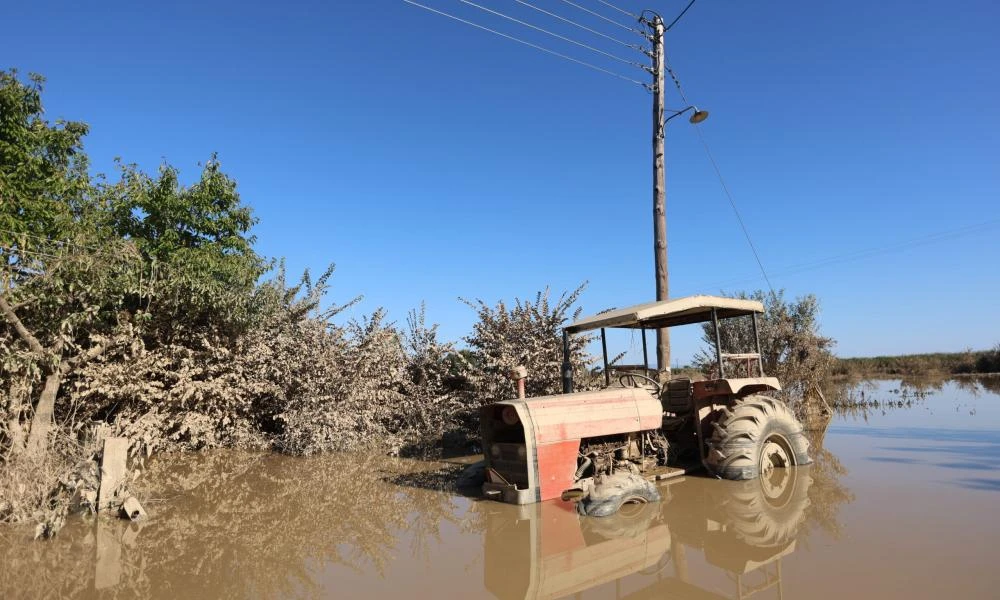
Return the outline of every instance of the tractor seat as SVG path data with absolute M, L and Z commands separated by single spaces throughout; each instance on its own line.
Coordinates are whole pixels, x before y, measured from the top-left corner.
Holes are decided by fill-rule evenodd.
M 669 380 L 666 385 L 661 397 L 661 401 L 666 412 L 681 414 L 689 413 L 693 408 L 692 396 L 693 394 L 693 387 L 690 378 L 678 378 Z

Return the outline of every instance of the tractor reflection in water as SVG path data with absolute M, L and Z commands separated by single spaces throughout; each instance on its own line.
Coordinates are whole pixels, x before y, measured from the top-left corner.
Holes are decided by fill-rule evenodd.
M 624 504 L 660 500 L 655 482 L 672 478 L 702 467 L 720 479 L 753 480 L 782 468 L 811 463 L 802 426 L 782 401 L 758 394 L 782 389 L 777 379 L 764 375 L 756 320 L 764 307 L 759 301 L 705 296 L 694 296 L 610 311 L 576 321 L 564 329 L 563 394 L 501 401 L 481 409 L 481 428 L 485 462 L 483 493 L 485 497 L 513 504 L 527 504 L 560 498 L 576 500 L 579 513 L 594 516 L 614 515 Z M 651 376 L 646 348 L 646 330 L 708 322 L 714 323 L 717 378 L 694 382 L 684 377 L 661 382 Z M 573 367 L 569 362 L 570 335 L 597 330 L 601 332 L 604 360 L 605 388 L 597 391 L 573 393 Z M 624 372 L 613 381 L 607 358 L 606 328 L 641 329 L 645 356 L 642 373 Z M 756 352 L 723 354 L 720 341 L 720 320 L 750 317 Z M 737 376 L 727 378 L 727 368 Z
M 510 509 L 500 507 L 488 508 L 484 536 L 484 584 L 497 598 L 556 599 L 611 583 L 604 591 L 618 598 L 711 597 L 745 598 L 766 589 L 777 588 L 778 598 L 782 595 L 781 559 L 796 551 L 796 538 L 805 521 L 811 479 L 808 467 L 775 471 L 757 481 L 726 482 L 690 477 L 679 477 L 661 486 L 663 503 L 626 505 L 618 514 L 602 519 L 582 518 L 568 502 L 547 502 L 518 507 L 518 519 L 511 520 Z M 711 568 L 689 568 L 689 551 L 697 551 Z M 699 573 L 693 580 L 689 572 Z

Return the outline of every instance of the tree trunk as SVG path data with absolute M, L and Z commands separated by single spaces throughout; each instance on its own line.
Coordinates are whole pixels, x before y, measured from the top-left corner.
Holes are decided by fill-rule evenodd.
M 27 445 L 28 454 L 39 455 L 46 447 L 49 435 L 53 427 L 53 416 L 55 402 L 63 375 L 62 369 L 57 368 L 46 376 L 44 387 L 32 419 Z

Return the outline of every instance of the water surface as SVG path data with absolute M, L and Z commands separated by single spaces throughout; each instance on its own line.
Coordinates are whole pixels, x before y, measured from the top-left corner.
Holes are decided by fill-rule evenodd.
M 141 524 L 74 518 L 52 542 L 31 542 L 26 528 L 0 531 L 0 598 L 274 598 L 297 597 L 387 598 L 776 598 L 939 597 L 992 598 L 1000 596 L 1000 522 L 995 513 L 1000 504 L 1000 400 L 995 379 L 982 384 L 964 380 L 916 386 L 888 380 L 865 388 L 866 399 L 880 398 L 879 407 L 836 417 L 826 430 L 813 434 L 814 466 L 784 470 L 767 482 L 730 482 L 690 476 L 660 487 L 665 500 L 606 519 L 584 519 L 561 501 L 518 507 L 465 497 L 450 488 L 461 465 L 348 455 L 301 458 L 225 452 L 156 459 L 146 474 L 148 520 Z

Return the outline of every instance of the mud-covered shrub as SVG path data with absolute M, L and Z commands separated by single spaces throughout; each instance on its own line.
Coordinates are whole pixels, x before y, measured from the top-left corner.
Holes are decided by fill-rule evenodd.
M 367 446 L 391 453 L 422 451 L 438 445 L 446 433 L 462 439 L 470 424 L 468 398 L 448 388 L 448 356 L 454 348 L 438 340 L 436 326 L 426 326 L 423 310 L 411 313 L 407 331 L 399 331 L 380 308 L 369 317 L 340 326 L 331 321 L 345 306 L 320 309 L 332 269 L 313 284 L 307 274 L 299 284 L 288 287 L 281 268 L 272 279 L 261 285 L 254 300 L 259 314 L 252 328 L 237 338 L 202 337 L 184 344 L 166 344 L 148 348 L 139 337 L 118 345 L 84 369 L 71 387 L 67 404 L 79 421 L 100 420 L 116 423 L 116 430 L 150 451 L 228 447 L 247 449 L 269 447 L 297 455 Z
M 51 439 L 46 452 L 9 455 L 0 463 L 0 523 L 32 522 L 37 524 L 36 537 L 50 537 L 55 535 L 62 526 L 69 511 L 74 492 L 85 489 L 96 492 L 99 484 L 98 473 L 98 447 L 91 436 L 79 436 L 74 432 L 60 431 Z M 87 438 L 84 443 L 78 438 Z
M 832 338 L 821 336 L 819 330 L 819 303 L 816 297 L 810 294 L 791 301 L 785 300 L 783 291 L 769 292 L 758 290 L 750 294 L 742 292 L 732 297 L 762 301 L 765 313 L 758 321 L 762 361 L 765 374 L 777 377 L 783 388 L 781 394 L 787 402 L 801 399 L 829 376 L 834 362 L 832 350 L 835 343 Z M 752 323 L 748 317 L 720 321 L 720 335 L 723 353 L 739 353 L 756 351 Z M 707 372 L 716 370 L 715 349 L 715 331 L 710 321 L 704 324 L 702 340 L 705 345 L 695 357 L 695 365 Z M 729 364 L 727 374 L 738 373 L 738 365 Z
M 395 329 L 384 323 L 384 313 L 379 311 L 360 322 L 351 322 L 345 331 L 332 334 L 343 338 L 342 345 L 329 344 L 324 351 L 304 350 L 311 355 L 302 366 L 316 375 L 304 373 L 284 401 L 284 408 L 276 417 L 283 425 L 275 443 L 284 451 L 299 454 L 308 454 L 320 451 L 348 449 L 364 445 L 383 445 L 391 442 L 385 439 L 386 434 L 392 433 L 394 414 L 402 398 L 401 384 L 405 366 L 405 358 Z
M 437 325 L 427 325 L 424 305 L 419 310 L 410 311 L 407 321 L 407 327 L 401 336 L 406 357 L 406 375 L 404 379 L 403 398 L 398 407 L 397 417 L 405 444 L 401 451 L 405 453 L 426 453 L 442 447 L 451 448 L 467 447 L 478 435 L 478 420 L 477 405 L 456 376 L 454 358 L 458 354 L 453 343 L 441 341 L 438 337 Z
M 197 347 L 166 345 L 148 351 L 141 346 L 110 354 L 106 359 L 89 364 L 74 382 L 68 394 L 68 406 L 84 421 L 105 421 L 116 425 L 118 433 L 146 446 L 149 451 L 192 450 L 225 446 L 258 447 L 265 445 L 254 424 L 253 397 L 246 393 L 259 382 L 242 377 L 242 356 L 217 341 L 202 340 Z
M 424 308 L 410 313 L 405 331 L 386 321 L 384 311 L 378 310 L 369 318 L 349 323 L 344 330 L 328 326 L 328 334 L 343 342 L 333 348 L 340 355 L 326 357 L 327 362 L 314 366 L 324 376 L 310 391 L 287 399 L 285 410 L 278 417 L 284 425 L 276 444 L 284 451 L 302 453 L 372 446 L 391 454 L 433 453 L 443 446 L 465 444 L 477 432 L 468 396 L 452 388 L 448 382 L 450 375 L 448 358 L 454 351 L 453 346 L 438 339 L 436 325 L 426 325 Z
M 525 366 L 528 372 L 526 391 L 529 396 L 534 396 L 561 393 L 561 368 L 563 358 L 562 327 L 579 317 L 582 308 L 574 307 L 585 287 L 585 283 L 573 291 L 561 294 L 555 302 L 550 301 L 549 289 L 536 293 L 534 301 L 515 299 L 512 306 L 500 300 L 494 307 L 481 300 L 462 300 L 477 312 L 478 320 L 473 327 L 473 333 L 465 338 L 476 366 L 467 370 L 471 393 L 476 403 L 486 404 L 516 396 L 516 388 L 510 377 L 511 370 L 518 366 Z M 585 335 L 576 335 L 571 338 L 571 360 L 577 381 L 583 382 L 588 376 L 592 360 L 585 348 L 592 338 Z

